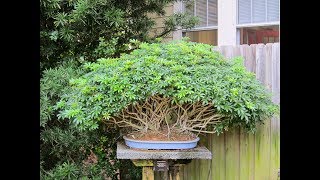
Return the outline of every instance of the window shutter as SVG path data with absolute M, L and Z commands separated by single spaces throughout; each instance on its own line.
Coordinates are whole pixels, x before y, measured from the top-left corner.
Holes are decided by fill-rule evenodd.
M 279 21 L 279 0 L 268 0 L 267 3 L 267 21 Z
M 239 0 L 238 3 L 238 24 L 250 23 L 251 21 L 251 0 Z
M 199 27 L 203 27 L 207 26 L 207 1 L 205 0 L 197 0 L 196 3 L 196 16 L 198 16 L 200 20 L 200 22 L 198 26 Z
M 217 0 L 208 0 L 208 26 L 214 26 L 218 25 L 217 20 L 218 13 L 217 8 Z
M 266 22 L 266 4 L 265 0 L 253 0 L 252 9 L 253 7 L 253 19 L 252 17 L 253 23 L 263 22 Z

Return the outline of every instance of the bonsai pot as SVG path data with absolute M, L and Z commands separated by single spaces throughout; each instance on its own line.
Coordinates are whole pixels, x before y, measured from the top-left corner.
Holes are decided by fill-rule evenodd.
M 126 136 L 124 136 L 125 143 L 128 147 L 140 149 L 189 149 L 194 148 L 196 147 L 198 142 L 200 139 L 199 137 L 195 137 L 197 138 L 193 140 L 181 141 L 162 141 L 144 140 L 138 140 L 130 138 Z

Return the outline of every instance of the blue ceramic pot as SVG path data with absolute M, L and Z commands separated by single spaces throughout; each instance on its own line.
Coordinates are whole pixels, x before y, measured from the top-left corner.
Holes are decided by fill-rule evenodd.
M 145 149 L 189 149 L 194 148 L 197 146 L 197 142 L 201 139 L 198 137 L 196 139 L 188 141 L 153 141 L 141 140 L 137 140 L 131 139 L 125 136 L 124 135 L 125 144 L 130 147 L 132 148 Z

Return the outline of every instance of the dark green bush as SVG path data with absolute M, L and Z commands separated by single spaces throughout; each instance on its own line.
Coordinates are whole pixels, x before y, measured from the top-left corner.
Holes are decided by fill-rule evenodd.
M 105 57 L 116 56 L 120 53 L 129 51 L 128 46 L 132 44 L 130 39 L 135 39 L 141 41 L 151 41 L 158 37 L 165 36 L 178 27 L 187 28 L 191 28 L 198 22 L 196 17 L 185 14 L 179 13 L 169 16 L 164 23 L 166 25 L 163 31 L 151 38 L 148 34 L 155 24 L 154 20 L 148 17 L 148 13 L 155 13 L 161 15 L 165 13 L 164 8 L 169 4 L 177 0 L 159 0 L 153 1 L 147 0 L 136 0 L 132 1 L 124 0 L 75 0 L 71 1 L 59 0 L 40 0 L 40 65 L 42 70 L 59 65 L 62 62 L 72 59 L 78 61 L 93 61 L 98 57 Z M 101 51 L 103 47 L 108 47 Z
M 51 68 L 43 72 L 44 74 L 40 81 L 40 127 L 45 127 L 47 123 L 56 113 L 53 108 L 57 101 L 59 101 L 62 95 L 67 93 L 71 90 L 68 85 L 69 79 L 78 77 L 85 73 L 82 69 L 78 67 L 79 65 L 75 62 L 71 61 L 66 63 L 56 68 Z

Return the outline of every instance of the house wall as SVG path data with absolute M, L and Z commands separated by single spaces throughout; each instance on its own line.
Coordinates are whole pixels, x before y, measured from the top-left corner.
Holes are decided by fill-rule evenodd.
M 236 39 L 236 29 L 237 7 L 236 2 L 237 4 L 237 0 L 218 0 L 218 46 L 227 45 L 235 45 L 237 44 Z
M 172 4 L 170 4 L 165 7 L 165 15 L 161 16 L 160 16 L 155 13 L 149 13 L 148 16 L 154 20 L 155 20 L 156 23 L 154 27 L 150 30 L 149 35 L 150 36 L 152 37 L 159 34 L 163 31 L 164 27 L 164 19 L 173 14 L 174 10 L 174 5 Z M 163 37 L 163 42 L 165 42 L 173 40 L 173 34 L 172 32 L 167 35 L 168 36 Z

